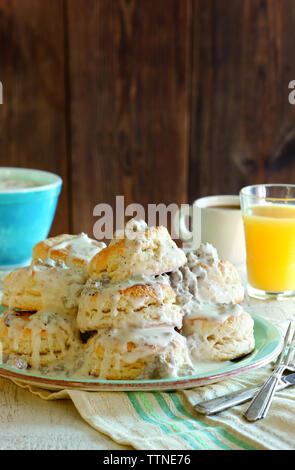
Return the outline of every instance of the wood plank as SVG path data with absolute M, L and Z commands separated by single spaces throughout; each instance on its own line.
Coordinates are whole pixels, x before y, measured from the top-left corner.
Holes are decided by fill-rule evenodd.
M 0 107 L 0 166 L 14 166 L 41 169 L 57 173 L 65 180 L 51 234 L 69 231 L 69 220 L 67 174 L 67 164 L 65 124 L 64 75 L 64 47 L 63 0 L 41 0 L 27 0 L 23 2 L 18 1 L 0 0 L 0 79 L 3 84 L 3 103 Z
M 295 15 L 292 0 L 282 2 L 254 0 L 237 1 L 197 0 L 193 4 L 193 34 L 192 121 L 191 129 L 189 198 L 192 202 L 196 197 L 212 194 L 236 194 L 243 185 L 268 182 L 294 182 L 295 174 L 295 160 L 294 156 L 295 140 L 295 107 L 288 103 L 288 82 L 295 78 L 295 65 L 292 48 L 295 38 Z
M 169 0 L 169 9 L 166 0 L 115 0 L 111 2 L 107 0 L 74 1 L 68 1 L 68 12 L 71 89 L 71 106 L 73 197 L 73 227 L 75 232 L 85 230 L 91 235 L 95 219 L 92 214 L 95 205 L 102 202 L 114 205 L 116 195 L 125 195 L 125 205 L 135 202 L 143 204 L 146 208 L 148 203 L 176 203 L 187 202 L 187 171 L 189 119 L 190 24 L 190 0 Z

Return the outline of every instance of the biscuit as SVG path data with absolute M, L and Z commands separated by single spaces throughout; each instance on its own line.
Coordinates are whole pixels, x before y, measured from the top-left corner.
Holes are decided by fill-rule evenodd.
M 106 247 L 106 244 L 89 238 L 85 233 L 82 233 L 77 235 L 63 234 L 55 237 L 49 238 L 36 244 L 33 248 L 32 259 L 32 263 L 41 260 L 45 261 L 49 258 L 56 261 L 60 260 L 70 267 L 78 270 L 87 271 L 89 262 L 93 256 Z
M 82 271 L 76 271 L 65 266 L 49 265 L 45 263 L 19 268 L 9 273 L 3 280 L 4 287 L 2 300 L 2 304 L 11 308 L 29 311 L 52 311 L 58 313 L 71 314 L 76 315 L 78 308 L 78 303 L 79 297 L 87 278 L 86 274 Z
M 128 234 L 124 239 L 114 238 L 109 246 L 94 256 L 89 265 L 89 277 L 95 280 L 109 279 L 113 281 L 121 281 L 139 276 L 148 276 L 165 273 L 170 271 L 176 269 L 186 263 L 186 257 L 184 253 L 175 243 L 171 238 L 166 228 L 162 226 L 137 230 L 137 225 L 135 230 Z
M 182 333 L 187 337 L 188 342 L 188 346 L 194 361 L 204 362 L 209 361 L 223 361 L 235 359 L 243 356 L 253 351 L 255 346 L 254 331 L 254 322 L 251 316 L 246 312 L 241 309 L 240 313 L 231 315 L 219 320 L 215 318 L 202 316 L 198 318 L 188 316 L 184 317 Z
M 230 302 L 241 303 L 244 298 L 244 289 L 236 269 L 230 262 L 221 260 L 216 266 L 207 266 L 202 263 L 198 264 L 207 271 L 207 276 L 200 279 L 198 284 L 199 294 L 202 299 L 214 302 Z
M 0 321 L 0 342 L 2 343 L 3 351 L 11 355 L 14 360 L 17 359 L 16 363 L 18 367 L 25 368 L 29 366 L 36 369 L 58 363 L 66 358 L 78 344 L 79 340 L 78 331 L 69 319 L 53 313 L 43 312 L 35 313 L 25 312 L 21 313 L 10 310 L 6 310 Z
M 187 351 L 185 338 L 176 332 L 171 328 L 166 327 L 162 328 L 141 329 L 109 330 L 101 330 L 94 336 L 90 338 L 86 346 L 87 350 L 85 364 L 89 374 L 97 377 L 101 379 L 116 380 L 153 379 L 182 375 L 189 375 L 192 371 L 192 366 Z
M 191 297 L 197 299 L 201 302 L 206 301 L 221 303 L 239 303 L 243 301 L 244 297 L 244 289 L 236 269 L 230 262 L 219 260 L 216 250 L 211 244 L 201 244 L 200 248 L 196 251 L 190 251 L 186 253 L 187 263 L 170 274 L 170 282 L 177 295 L 177 300 L 186 310 L 185 305 Z
M 155 325 L 162 326 L 172 325 L 181 328 L 182 322 L 182 311 L 180 307 L 175 304 L 175 294 L 171 286 L 160 279 L 153 279 L 149 283 L 139 284 L 126 281 L 120 284 L 105 283 L 98 283 L 94 281 L 88 281 L 83 290 L 80 299 L 77 320 L 78 327 L 82 331 L 110 328 L 136 327 L 143 328 Z

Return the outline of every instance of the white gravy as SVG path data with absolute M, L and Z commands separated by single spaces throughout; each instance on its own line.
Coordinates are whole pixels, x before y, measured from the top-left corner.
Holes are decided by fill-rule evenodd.
M 27 180 L 23 180 L 10 178 L 0 178 L 0 192 L 7 192 L 12 191 L 18 189 L 24 189 L 29 188 L 38 187 L 43 185 L 43 183 L 39 183 Z

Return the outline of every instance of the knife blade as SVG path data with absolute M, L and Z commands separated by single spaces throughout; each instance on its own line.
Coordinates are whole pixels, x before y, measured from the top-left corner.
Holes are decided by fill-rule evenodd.
M 260 386 L 256 387 L 246 388 L 243 390 L 239 390 L 239 391 L 226 394 L 220 397 L 198 403 L 194 406 L 194 410 L 202 414 L 209 415 L 216 414 L 237 405 L 244 403 L 253 398 L 256 393 L 260 390 Z M 282 376 L 281 380 L 277 387 L 276 392 L 277 392 L 295 384 L 295 373 Z

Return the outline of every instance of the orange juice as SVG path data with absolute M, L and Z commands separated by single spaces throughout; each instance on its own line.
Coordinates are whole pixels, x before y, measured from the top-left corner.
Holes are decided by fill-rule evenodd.
M 247 269 L 248 281 L 251 286 L 257 289 L 270 292 L 282 292 L 295 290 L 295 206 L 280 204 L 272 204 L 268 205 L 258 205 L 248 207 L 247 213 L 243 214 L 245 233 L 247 257 Z

